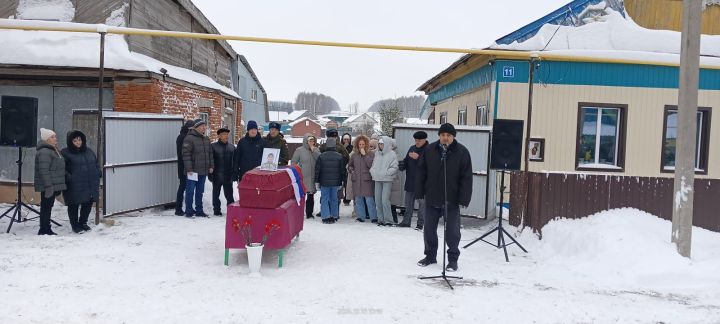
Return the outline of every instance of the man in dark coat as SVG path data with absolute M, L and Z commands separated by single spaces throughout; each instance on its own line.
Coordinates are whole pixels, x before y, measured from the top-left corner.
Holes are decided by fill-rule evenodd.
M 63 192 L 64 202 L 68 210 L 68 216 L 73 232 L 80 233 L 91 230 L 87 223 L 93 203 L 98 201 L 101 172 L 98 163 L 97 157 L 94 151 L 87 147 L 87 142 L 85 134 L 78 130 L 73 130 L 67 133 L 67 147 L 62 150 L 61 153 L 65 161 L 65 173 L 67 189 Z
M 321 214 L 324 224 L 330 224 L 335 223 L 339 218 L 339 207 L 338 192 L 342 186 L 347 176 L 345 163 L 342 155 L 336 151 L 336 138 L 329 138 L 327 141 L 328 146 L 325 152 L 321 153 L 316 164 L 315 173 L 315 182 L 319 184 L 321 192 Z
M 235 148 L 233 144 L 229 142 L 229 136 L 230 130 L 224 127 L 217 130 L 218 137 L 218 141 L 212 144 L 213 155 L 215 168 L 213 173 L 210 175 L 210 179 L 213 184 L 213 188 L 212 199 L 214 215 L 218 216 L 222 216 L 221 209 L 221 204 L 219 196 L 222 189 L 228 205 L 234 202 L 233 193 L 233 159 Z
M 247 126 L 247 132 L 245 136 L 239 140 L 235 151 L 233 161 L 235 165 L 232 169 L 237 173 L 233 175 L 235 180 L 241 181 L 245 173 L 261 165 L 262 161 L 261 162 L 264 146 L 264 139 L 259 135 L 257 123 L 251 119 Z
M 404 186 L 405 194 L 404 204 L 405 206 L 405 211 L 402 222 L 399 225 L 399 227 L 410 227 L 415 203 L 415 185 L 418 161 L 422 155 L 425 149 L 428 144 L 427 139 L 427 133 L 423 131 L 419 131 L 413 134 L 416 143 L 410 147 L 400 166 L 400 170 L 405 172 L 406 177 Z M 425 199 L 417 199 L 419 203 L 418 217 L 416 229 L 422 230 L 424 225 L 425 203 Z
M 471 201 L 473 176 L 471 158 L 468 149 L 455 140 L 456 132 L 452 124 L 446 123 L 440 126 L 439 133 L 440 139 L 426 147 L 424 154 L 419 159 L 417 169 L 417 177 L 415 193 L 419 199 L 425 198 L 426 208 L 424 234 L 425 257 L 417 263 L 421 267 L 436 263 L 438 244 L 437 228 L 439 220 L 444 212 L 444 204 L 447 203 L 446 228 L 445 238 L 448 245 L 448 258 L 447 271 L 457 271 L 460 251 L 458 247 L 461 238 L 459 209 L 467 207 Z M 442 174 L 446 173 L 447 178 Z
M 205 122 L 201 120 L 197 120 L 193 130 L 189 131 L 183 142 L 182 150 L 184 166 L 184 170 L 188 176 L 185 196 L 186 206 L 185 214 L 187 218 L 202 217 L 209 216 L 204 212 L 202 199 L 204 191 L 205 182 L 208 174 L 212 174 L 214 170 L 214 162 L 210 140 L 205 134 L 207 126 Z M 195 207 L 193 210 L 193 197 L 195 203 Z
M 278 165 L 283 166 L 287 165 L 289 157 L 288 147 L 286 142 L 280 133 L 281 125 L 276 122 L 271 122 L 269 126 L 269 133 L 265 139 L 265 148 L 272 148 L 280 150 L 280 155 Z
M 335 143 L 334 147 L 336 147 L 335 151 L 341 154 L 344 160 L 346 166 L 349 161 L 349 154 L 346 148 L 340 142 L 338 138 L 338 131 L 335 129 L 328 129 L 326 132 L 326 136 L 329 141 L 330 137 L 335 139 Z M 327 141 L 320 146 L 320 152 L 322 153 L 326 151 L 328 147 Z
M 335 145 L 332 145 L 336 148 L 335 151 L 341 154 L 344 162 L 344 166 L 346 167 L 350 159 L 349 154 L 346 148 L 341 143 L 339 138 L 337 129 L 328 129 L 326 132 L 326 136 L 328 140 L 333 138 Z M 322 153 L 328 150 L 328 141 L 320 146 L 320 152 Z M 344 195 L 343 191 L 338 191 L 338 208 L 339 210 L 340 199 L 342 199 Z
M 184 164 L 182 154 L 182 147 L 184 139 L 187 134 L 190 130 L 194 128 L 195 121 L 191 120 L 187 120 L 181 128 L 180 132 L 176 139 L 177 165 L 179 184 L 176 196 L 175 215 L 184 217 L 185 213 L 182 207 L 184 199 L 184 195 L 186 187 L 187 175 L 184 170 Z

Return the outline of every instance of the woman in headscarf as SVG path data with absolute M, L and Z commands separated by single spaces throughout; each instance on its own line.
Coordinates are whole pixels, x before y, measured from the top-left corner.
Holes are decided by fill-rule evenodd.
M 64 201 L 67 206 L 69 219 L 73 232 L 80 233 L 91 230 L 87 223 L 93 203 L 98 201 L 99 193 L 99 185 L 101 174 L 96 154 L 93 150 L 87 147 L 87 142 L 85 134 L 78 130 L 73 130 L 67 133 L 67 147 L 62 150 L 61 153 L 65 161 L 65 174 L 67 189 L 63 192 Z

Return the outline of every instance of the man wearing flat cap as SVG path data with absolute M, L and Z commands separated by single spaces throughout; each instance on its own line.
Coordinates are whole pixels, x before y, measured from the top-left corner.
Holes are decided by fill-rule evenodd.
M 215 168 L 214 172 L 210 175 L 210 179 L 213 184 L 212 200 L 213 206 L 213 211 L 215 216 L 222 216 L 221 209 L 221 203 L 219 198 L 221 189 L 228 205 L 234 202 L 233 193 L 233 178 L 235 173 L 233 169 L 233 159 L 235 147 L 229 140 L 230 130 L 224 127 L 217 130 L 218 140 L 212 144 L 213 157 Z
M 448 258 L 447 271 L 457 271 L 458 267 L 460 234 L 460 207 L 465 208 L 469 205 L 472 195 L 472 184 L 473 178 L 471 157 L 468 149 L 456 140 L 456 130 L 452 124 L 446 123 L 439 128 L 439 140 L 427 146 L 424 152 L 419 158 L 417 170 L 417 177 L 415 194 L 419 198 L 425 198 L 424 250 L 425 258 L 419 261 L 418 265 L 424 267 L 437 262 L 437 255 L 438 243 L 437 228 L 440 218 L 444 213 L 445 204 L 447 204 L 447 215 L 445 215 L 446 228 L 445 237 L 448 247 Z
M 422 230 L 424 225 L 425 203 L 425 199 L 416 199 L 415 190 L 415 185 L 417 174 L 418 161 L 422 155 L 428 143 L 427 139 L 428 135 L 423 131 L 419 131 L 413 134 L 415 144 L 410 147 L 400 166 L 400 170 L 405 171 L 406 177 L 404 186 L 405 194 L 404 204 L 405 206 L 405 211 L 402 222 L 399 225 L 399 227 L 410 227 L 414 210 L 415 201 L 418 200 L 419 204 L 418 217 L 415 229 Z
M 280 166 L 284 166 L 288 164 L 289 155 L 287 143 L 280 133 L 281 125 L 276 122 L 271 122 L 269 126 L 269 133 L 265 139 L 265 148 L 272 148 L 280 150 L 280 155 L 278 165 Z
M 208 215 L 204 212 L 202 199 L 204 191 L 205 181 L 208 175 L 213 173 L 214 166 L 214 162 L 210 140 L 205 134 L 207 126 L 205 121 L 198 119 L 194 125 L 194 129 L 190 130 L 184 139 L 182 149 L 184 166 L 184 170 L 188 176 L 185 197 L 186 208 L 185 211 L 185 216 L 189 218 L 200 217 L 207 217 Z M 196 204 L 193 209 L 193 202 Z

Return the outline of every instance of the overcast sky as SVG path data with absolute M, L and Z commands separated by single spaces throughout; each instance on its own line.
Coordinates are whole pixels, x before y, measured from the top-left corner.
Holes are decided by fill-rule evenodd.
M 366 0 L 362 1 L 326 0 L 309 1 L 297 0 L 192 0 L 222 33 L 232 35 L 331 41 L 464 48 L 485 48 L 495 40 L 545 15 L 569 2 L 569 0 L 444 0 Z M 293 102 L 298 92 L 305 91 L 319 92 L 336 98 L 343 110 L 356 101 L 364 111 L 376 100 L 416 94 L 415 90 L 424 82 L 453 63 L 462 54 L 408 52 L 240 42 L 230 42 L 238 53 L 245 55 L 268 93 L 269 99 Z

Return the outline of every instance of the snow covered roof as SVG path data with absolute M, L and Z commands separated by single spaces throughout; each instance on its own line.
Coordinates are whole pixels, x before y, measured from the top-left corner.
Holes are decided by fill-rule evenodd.
M 361 114 L 357 114 L 350 117 L 346 119 L 343 123 L 344 124 L 349 124 L 354 122 L 364 116 L 370 119 L 376 123 L 378 122 L 371 116 L 367 113 L 363 113 Z
M 319 125 L 318 122 L 314 121 L 308 117 L 304 117 L 289 123 L 288 125 L 292 127 L 295 125 L 305 121 L 309 121 L 311 122 Z
M 287 115 L 287 120 L 289 121 L 293 121 L 299 118 L 308 111 L 306 110 L 296 110 Z
M 407 118 L 405 121 L 406 124 L 427 124 L 428 122 L 428 120 L 419 118 Z
M 285 111 L 268 111 L 269 120 L 272 121 L 284 121 L 288 120 L 288 116 L 289 114 Z
M 648 61 L 654 63 L 679 63 L 681 40 L 681 33 L 673 31 L 648 29 L 638 25 L 623 11 L 617 11 L 617 0 L 595 1 L 574 1 L 588 4 L 580 13 L 573 14 L 571 9 L 563 14 L 573 16 L 557 23 L 546 23 L 535 28 L 536 32 L 533 36 L 526 39 L 520 35 L 516 36 L 514 41 L 510 42 L 509 35 L 496 41 L 489 49 L 520 51 L 530 51 L 547 52 L 560 55 L 637 60 Z M 720 67 L 720 36 L 703 34 L 701 42 L 701 56 L 704 56 L 701 63 Z M 597 2 L 589 5 L 588 2 Z
M 0 51 L 0 64 L 95 68 L 99 68 L 99 38 L 98 34 L 67 32 L 1 30 L 0 35 L 0 43 L 3 47 L 13 49 Z M 145 55 L 130 51 L 123 35 L 108 34 L 106 38 L 105 51 L 105 67 L 108 69 L 130 71 L 147 71 L 160 74 L 160 69 L 165 68 L 169 77 L 181 80 L 204 87 L 221 91 L 226 94 L 238 98 L 240 97 L 235 91 L 218 83 L 208 76 L 197 72 L 165 63 Z M 42 26 L 58 28 L 76 28 L 80 27 L 96 29 L 105 25 L 97 25 L 62 22 L 32 21 L 9 19 L 0 19 L 0 26 Z

